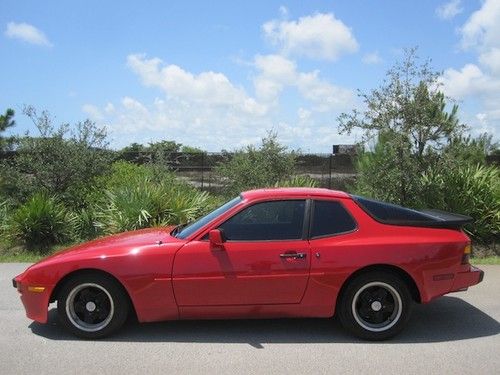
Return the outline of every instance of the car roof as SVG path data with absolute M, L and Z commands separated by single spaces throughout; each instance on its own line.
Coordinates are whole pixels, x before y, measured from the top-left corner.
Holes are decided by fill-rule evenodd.
M 246 191 L 241 193 L 243 198 L 252 200 L 255 199 L 267 198 L 292 197 L 302 198 L 313 197 L 342 198 L 347 198 L 351 199 L 351 196 L 346 192 L 321 188 L 266 188 L 264 189 L 259 189 Z

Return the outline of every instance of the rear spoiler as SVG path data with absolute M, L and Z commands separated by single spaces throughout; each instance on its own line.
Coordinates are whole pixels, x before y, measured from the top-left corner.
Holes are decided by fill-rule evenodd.
M 354 201 L 370 216 L 375 220 L 383 224 L 403 226 L 460 229 L 465 225 L 473 221 L 472 217 L 433 209 L 416 210 L 393 204 L 379 201 L 355 195 L 351 195 Z
M 465 225 L 472 222 L 473 218 L 464 215 L 446 212 L 445 211 L 430 209 L 417 211 L 428 217 L 428 220 L 412 220 L 390 219 L 374 219 L 384 224 L 402 226 L 409 226 L 420 227 L 437 228 L 460 229 Z
M 473 222 L 473 218 L 465 215 L 447 212 L 446 211 L 432 209 L 420 210 L 419 211 L 436 219 L 433 221 L 425 222 L 425 226 L 443 228 L 449 228 L 458 229 L 467 224 Z

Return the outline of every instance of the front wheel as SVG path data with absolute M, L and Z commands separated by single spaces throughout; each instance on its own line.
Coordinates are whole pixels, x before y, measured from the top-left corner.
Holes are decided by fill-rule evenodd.
M 341 324 L 347 329 L 359 337 L 370 340 L 383 340 L 394 336 L 404 328 L 409 318 L 412 305 L 412 300 L 406 283 L 398 277 L 390 273 L 377 271 L 363 274 L 350 281 L 339 300 L 338 311 Z
M 57 309 L 60 321 L 67 329 L 77 336 L 90 339 L 102 338 L 112 333 L 122 326 L 126 320 L 129 308 L 128 297 L 120 284 L 110 277 L 96 273 L 85 273 L 76 276 L 70 279 L 62 286 L 58 298 Z

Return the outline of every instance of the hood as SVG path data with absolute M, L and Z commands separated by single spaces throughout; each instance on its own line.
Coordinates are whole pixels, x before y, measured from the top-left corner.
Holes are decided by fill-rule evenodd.
M 55 253 L 35 264 L 46 263 L 53 261 L 63 260 L 61 258 L 77 258 L 81 257 L 110 256 L 119 255 L 125 252 L 129 252 L 134 249 L 138 249 L 161 244 L 176 243 L 182 245 L 185 241 L 175 238 L 169 234 L 173 230 L 174 226 L 167 227 L 151 228 L 126 232 L 101 238 L 73 246 L 61 251 Z

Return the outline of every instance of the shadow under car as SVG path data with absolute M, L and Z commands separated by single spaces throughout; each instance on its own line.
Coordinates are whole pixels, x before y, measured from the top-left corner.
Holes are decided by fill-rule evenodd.
M 294 319 L 217 320 L 188 320 L 138 324 L 132 321 L 127 322 L 118 333 L 100 340 L 119 342 L 144 342 L 247 343 L 256 348 L 263 348 L 262 344 L 281 343 L 367 343 L 343 330 L 337 319 L 298 318 Z M 395 338 L 381 342 L 387 344 L 410 343 L 428 343 L 461 340 L 495 335 L 500 333 L 500 323 L 479 309 L 457 297 L 444 296 L 426 305 L 415 305 L 410 320 L 404 330 Z M 80 340 L 66 331 L 58 322 L 56 309 L 52 308 L 49 312 L 48 324 L 32 323 L 28 326 L 34 334 L 53 340 Z

